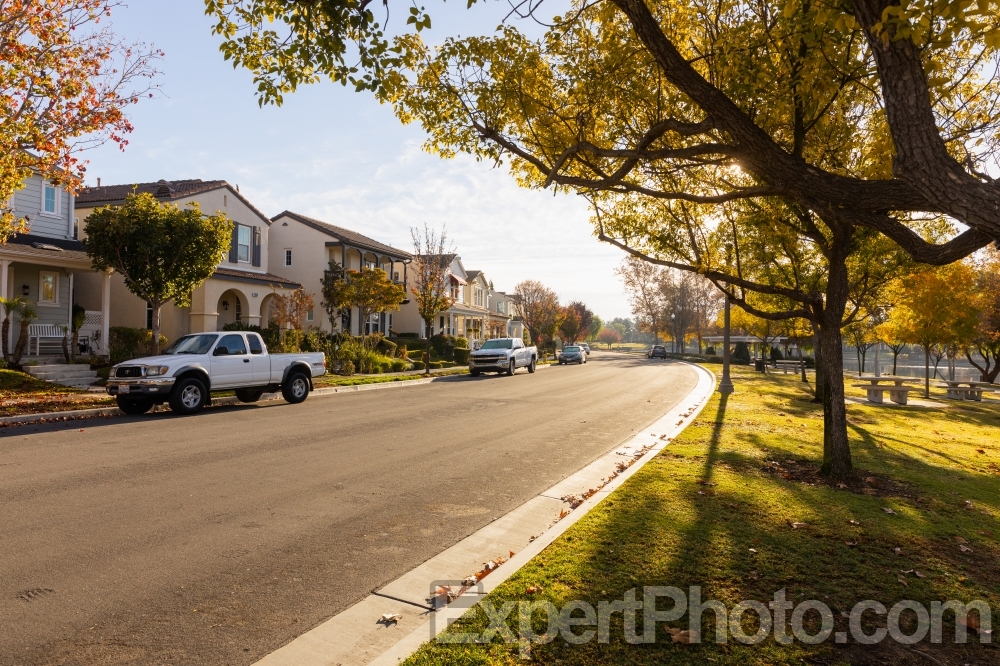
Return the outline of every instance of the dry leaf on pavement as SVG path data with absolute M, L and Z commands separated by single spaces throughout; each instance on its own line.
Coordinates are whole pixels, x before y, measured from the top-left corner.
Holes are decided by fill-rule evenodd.
M 890 514 L 896 515 L 895 511 L 892 509 L 887 507 L 883 507 L 882 509 L 885 513 Z

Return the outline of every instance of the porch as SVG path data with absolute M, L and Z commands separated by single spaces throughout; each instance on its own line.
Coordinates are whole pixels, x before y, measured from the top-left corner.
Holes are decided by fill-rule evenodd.
M 99 273 L 100 294 L 77 293 L 76 278 L 79 274 L 95 275 L 90 259 L 77 240 L 55 239 L 26 234 L 17 236 L 0 247 L 0 292 L 7 300 L 23 296 L 37 314 L 37 319 L 29 323 L 28 342 L 22 361 L 26 358 L 40 359 L 63 356 L 63 337 L 71 335 L 73 304 L 82 301 L 99 304 L 100 309 L 87 309 L 79 337 L 84 344 L 78 352 L 106 356 L 110 307 L 110 272 Z M 12 350 L 20 335 L 21 321 L 18 313 L 13 313 L 7 339 L 2 341 L 8 350 Z

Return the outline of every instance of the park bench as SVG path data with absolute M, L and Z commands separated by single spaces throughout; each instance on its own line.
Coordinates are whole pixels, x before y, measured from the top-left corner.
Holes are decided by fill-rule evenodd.
M 43 339 L 58 341 L 60 344 L 66 334 L 66 326 L 55 324 L 33 324 L 28 326 L 28 352 L 31 353 L 31 341 L 35 340 L 35 356 L 40 355 L 40 346 Z
M 782 368 L 784 374 L 787 374 L 789 366 L 793 368 L 797 371 L 801 370 L 801 367 L 804 362 L 803 360 L 793 359 L 788 359 L 786 360 L 779 360 L 775 361 L 776 366 Z
M 891 402 L 906 406 L 908 393 L 921 390 L 917 388 L 905 387 L 904 383 L 917 381 L 909 378 L 889 376 L 874 376 L 868 375 L 856 377 L 861 380 L 867 380 L 868 383 L 852 384 L 853 387 L 866 389 L 867 401 L 877 404 L 883 404 L 884 393 L 888 391 Z

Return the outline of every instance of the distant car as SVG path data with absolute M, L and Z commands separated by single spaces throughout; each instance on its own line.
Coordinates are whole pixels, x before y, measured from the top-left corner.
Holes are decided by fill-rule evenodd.
M 579 346 L 584 349 L 585 352 L 587 356 L 589 356 L 591 352 L 591 350 L 588 343 L 579 343 Z
M 574 345 L 564 347 L 561 352 L 558 359 L 559 364 L 577 363 L 584 364 L 587 362 L 585 350 L 580 346 Z
M 667 353 L 665 347 L 661 345 L 654 345 L 647 354 L 647 358 L 658 358 L 656 357 L 667 359 Z

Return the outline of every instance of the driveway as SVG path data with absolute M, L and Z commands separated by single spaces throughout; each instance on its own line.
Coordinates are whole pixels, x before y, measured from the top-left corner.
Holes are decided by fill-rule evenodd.
M 670 409 L 697 384 L 697 372 L 681 364 L 594 351 L 587 365 L 545 367 L 534 374 L 455 379 L 417 386 L 313 397 L 297 407 L 278 402 L 210 409 L 192 418 L 163 415 L 74 421 L 59 425 L 23 425 L 0 430 L 0 664 L 250 664 L 601 456 Z

